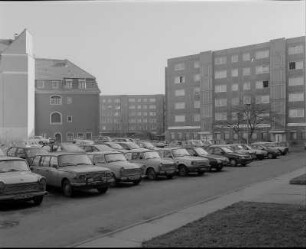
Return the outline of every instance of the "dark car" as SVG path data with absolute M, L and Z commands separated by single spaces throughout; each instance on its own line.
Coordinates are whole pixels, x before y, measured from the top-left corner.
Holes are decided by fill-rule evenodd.
M 261 144 L 252 144 L 251 146 L 252 148 L 262 150 L 267 152 L 267 158 L 272 159 L 274 159 L 281 155 L 281 153 L 277 148 L 269 147 L 266 146 Z
M 262 145 L 266 147 L 273 148 L 275 148 L 280 151 L 281 155 L 286 155 L 289 151 L 289 147 L 285 146 L 281 146 L 278 142 L 256 142 L 252 144 L 255 145 Z
M 215 169 L 217 171 L 221 171 L 223 167 L 228 165 L 229 163 L 229 159 L 226 157 L 219 155 L 214 155 L 209 153 L 201 147 L 187 146 L 185 148 L 189 153 L 190 155 L 198 157 L 202 157 L 208 159 L 211 167 L 211 169 Z
M 47 154 L 48 152 L 44 149 L 40 147 L 32 146 L 15 146 L 11 147 L 7 150 L 6 155 L 12 157 L 17 157 L 21 158 L 26 159 L 29 165 L 30 165 L 35 155 L 36 156 L 38 154 Z
M 213 145 L 208 148 L 208 152 L 212 153 L 211 154 L 224 156 L 228 158 L 231 166 L 235 166 L 240 165 L 245 166 L 253 161 L 251 156 L 246 154 L 242 154 L 235 152 L 225 145 L 224 146 L 220 145 Z

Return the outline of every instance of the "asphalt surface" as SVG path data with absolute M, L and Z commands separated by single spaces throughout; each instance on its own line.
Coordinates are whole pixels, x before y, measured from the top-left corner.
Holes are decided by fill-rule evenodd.
M 277 176 L 306 166 L 306 152 L 291 153 L 278 159 L 273 159 L 253 162 L 246 167 L 227 167 L 221 172 L 208 173 L 203 176 L 178 177 L 172 180 L 163 180 L 153 181 L 145 180 L 138 186 L 123 185 L 119 187 L 111 188 L 105 195 L 98 195 L 95 191 L 78 193 L 74 198 L 65 198 L 60 191 L 52 189 L 39 208 L 27 203 L 1 204 L 0 209 L 0 247 L 67 247 L 131 224 L 186 207 L 200 201 L 235 190 L 239 188 Z

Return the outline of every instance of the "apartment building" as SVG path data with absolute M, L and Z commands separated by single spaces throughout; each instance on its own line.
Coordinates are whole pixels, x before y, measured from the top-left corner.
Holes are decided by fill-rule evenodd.
M 156 95 L 100 95 L 100 132 L 105 134 L 117 136 L 130 135 L 135 135 L 144 136 L 149 133 L 155 136 L 162 136 L 164 132 L 164 94 L 158 94 Z
M 165 77 L 166 87 L 166 107 L 167 111 L 166 124 L 166 135 L 169 140 L 198 138 L 203 139 L 223 140 L 231 142 L 237 141 L 238 138 L 232 128 L 218 125 L 223 121 L 233 121 L 237 119 L 236 107 L 253 104 L 261 107 L 267 111 L 262 115 L 269 117 L 254 133 L 252 139 L 257 140 L 289 141 L 298 142 L 306 139 L 305 95 L 306 91 L 305 84 L 305 36 L 287 39 L 283 38 L 271 40 L 263 43 L 215 51 L 208 51 L 197 54 L 169 59 L 167 64 Z M 244 130 L 243 137 L 247 137 L 247 130 Z
M 99 134 L 99 96 L 100 92 L 95 77 L 77 66 L 68 60 L 48 59 L 36 59 L 35 62 L 35 114 L 35 134 L 53 138 L 61 142 L 71 141 L 76 138 L 85 139 L 91 139 Z

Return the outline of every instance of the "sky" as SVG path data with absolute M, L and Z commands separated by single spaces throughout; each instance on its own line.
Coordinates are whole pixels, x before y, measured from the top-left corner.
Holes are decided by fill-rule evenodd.
M 42 58 L 67 59 L 96 77 L 101 93 L 105 95 L 126 94 L 165 94 L 165 69 L 168 59 L 202 52 L 210 50 L 219 50 L 264 42 L 278 38 L 289 38 L 305 35 L 305 1 L 267 1 L 261 0 L 225 1 L 122 1 L 85 1 L 17 2 L 9 1 L 0 3 L 0 39 L 12 39 L 15 33 L 20 33 L 26 28 L 33 36 L 35 57 Z

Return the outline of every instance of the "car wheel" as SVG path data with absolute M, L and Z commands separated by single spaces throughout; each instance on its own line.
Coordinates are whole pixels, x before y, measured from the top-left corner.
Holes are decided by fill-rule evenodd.
M 67 179 L 63 181 L 62 188 L 63 192 L 66 197 L 71 197 L 73 196 L 73 192 L 72 187 L 69 181 L 69 179 L 68 181 Z
M 141 181 L 141 179 L 133 181 L 134 186 L 135 185 L 139 185 L 139 184 Z
M 168 180 L 169 179 L 173 179 L 174 175 L 167 175 Z
M 273 159 L 273 154 L 272 153 L 268 153 L 267 157 L 270 159 Z
M 108 188 L 109 187 L 98 187 L 97 190 L 100 194 L 103 194 L 107 192 Z
M 217 167 L 216 170 L 218 172 L 222 171 L 222 168 L 224 167 Z
M 41 205 L 41 204 L 43 200 L 44 196 L 35 196 L 33 199 L 34 205 L 37 206 Z
M 117 181 L 114 173 L 112 173 L 112 178 L 113 180 L 110 184 L 111 187 L 113 187 L 117 186 Z
M 152 180 L 156 180 L 157 176 L 155 170 L 153 168 L 149 168 L 147 172 L 148 179 Z
M 200 176 L 204 175 L 205 171 L 199 171 L 198 174 Z
M 240 164 L 244 167 L 246 167 L 248 165 L 245 163 Z
M 230 165 L 235 167 L 236 165 L 237 167 L 237 161 L 234 159 L 230 159 Z
M 179 175 L 180 176 L 187 176 L 188 172 L 187 168 L 185 167 L 187 166 L 182 165 L 180 166 L 179 167 L 179 173 L 178 171 Z

